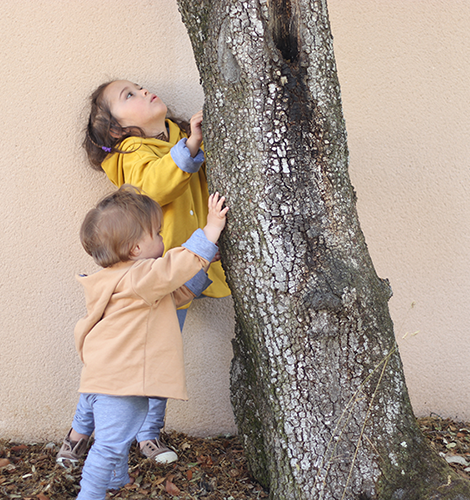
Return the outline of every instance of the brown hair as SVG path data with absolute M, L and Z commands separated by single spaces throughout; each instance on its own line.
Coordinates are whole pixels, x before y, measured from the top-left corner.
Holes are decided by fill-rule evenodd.
M 85 138 L 82 145 L 85 149 L 92 168 L 99 171 L 103 171 L 101 164 L 109 153 L 116 153 L 125 154 L 133 151 L 121 151 L 119 148 L 120 143 L 125 139 L 129 137 L 146 137 L 143 130 L 139 127 L 135 126 L 127 127 L 122 127 L 111 113 L 110 108 L 104 97 L 104 93 L 106 89 L 114 80 L 102 84 L 94 91 L 90 97 L 90 103 L 91 107 L 88 121 L 85 132 Z M 169 118 L 179 126 L 189 137 L 190 133 L 190 127 L 188 122 L 179 119 Z M 166 136 L 162 133 L 157 139 L 167 140 Z
M 102 199 L 95 208 L 89 211 L 82 224 L 80 231 L 80 240 L 86 252 L 93 257 L 94 261 L 102 267 L 108 267 L 119 262 L 127 262 L 130 258 L 131 252 L 136 245 L 143 237 L 145 233 L 152 235 L 160 230 L 163 218 L 161 206 L 137 188 L 125 183 L 121 188 Z

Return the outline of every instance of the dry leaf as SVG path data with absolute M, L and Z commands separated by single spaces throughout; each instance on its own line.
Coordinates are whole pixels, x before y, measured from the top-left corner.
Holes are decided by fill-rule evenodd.
M 197 460 L 200 465 L 205 466 L 212 466 L 213 464 L 212 458 L 209 456 L 202 455 L 198 457 L 197 456 Z
M 465 466 L 469 466 L 470 464 L 470 463 L 466 461 L 464 457 L 457 455 L 452 455 L 448 456 L 445 456 L 445 460 L 449 463 L 456 463 Z
M 15 451 L 14 452 L 28 449 L 28 446 L 23 444 L 24 445 L 19 445 L 11 447 L 11 451 Z
M 0 458 L 0 467 L 4 467 L 9 464 L 11 463 L 9 459 L 5 458 Z
M 180 491 L 178 487 L 169 479 L 167 479 L 166 484 L 166 488 L 165 488 L 167 493 L 174 496 L 179 496 L 181 492 Z
M 37 496 L 38 499 L 41 500 L 50 500 L 48 496 L 44 495 L 43 493 L 39 493 Z

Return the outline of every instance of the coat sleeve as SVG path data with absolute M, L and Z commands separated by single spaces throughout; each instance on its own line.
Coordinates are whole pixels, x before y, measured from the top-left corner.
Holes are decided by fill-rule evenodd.
M 122 166 L 125 182 L 140 188 L 149 196 L 162 206 L 172 203 L 176 199 L 180 197 L 188 188 L 192 173 L 181 170 L 174 161 L 170 152 L 160 157 L 156 156 L 154 152 L 144 144 L 135 151 L 126 154 L 122 154 Z
M 156 259 L 147 259 L 136 262 L 131 271 L 131 279 L 132 285 L 136 293 L 146 301 L 149 305 L 169 294 L 176 291 L 197 274 L 208 264 L 208 261 L 192 252 L 181 247 L 169 250 L 164 257 Z M 188 302 L 196 295 L 187 286 L 181 298 L 183 304 Z
M 198 273 L 185 283 L 184 285 L 173 292 L 175 303 L 177 308 L 185 305 L 191 302 L 194 298 L 199 296 L 212 282 L 205 271 L 201 269 Z
M 185 286 L 181 286 L 183 287 L 178 288 L 173 294 L 175 301 L 176 307 L 178 308 L 187 304 L 191 302 L 197 295 L 195 295 L 190 289 Z

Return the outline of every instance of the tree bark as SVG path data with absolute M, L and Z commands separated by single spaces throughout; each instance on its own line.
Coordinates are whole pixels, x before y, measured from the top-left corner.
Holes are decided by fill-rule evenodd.
M 415 423 L 387 305 L 392 292 L 388 282 L 376 276 L 357 217 L 354 192 L 348 176 L 348 152 L 326 0 L 177 0 L 183 20 L 188 29 L 205 94 L 204 115 L 204 139 L 211 188 L 224 194 L 230 207 L 229 220 L 221 242 L 223 261 L 236 310 L 236 333 L 231 377 L 232 404 L 252 475 L 270 491 L 271 499 L 398 499 L 470 499 L 470 484 L 452 472 L 445 462 L 431 451 Z

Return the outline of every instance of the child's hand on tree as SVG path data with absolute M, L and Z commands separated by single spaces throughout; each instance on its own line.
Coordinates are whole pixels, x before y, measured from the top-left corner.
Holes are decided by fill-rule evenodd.
M 203 114 L 202 110 L 197 113 L 191 117 L 190 123 L 191 133 L 190 137 L 187 140 L 186 145 L 189 150 L 192 157 L 195 157 L 198 152 L 202 142 L 202 124 Z
M 230 208 L 228 207 L 222 208 L 226 197 L 219 197 L 219 193 L 217 192 L 214 194 L 210 195 L 208 202 L 208 210 L 207 223 L 203 230 L 207 239 L 216 244 L 222 230 L 224 229 L 226 221 L 226 214 Z

